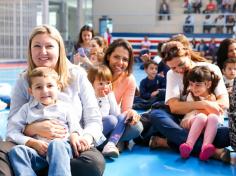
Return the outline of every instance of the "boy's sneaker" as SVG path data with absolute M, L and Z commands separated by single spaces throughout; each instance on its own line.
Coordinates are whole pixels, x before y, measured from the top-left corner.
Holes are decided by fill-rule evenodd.
M 119 154 L 119 150 L 117 148 L 114 143 L 108 142 L 104 147 L 102 153 L 105 157 L 107 157 L 118 158 Z

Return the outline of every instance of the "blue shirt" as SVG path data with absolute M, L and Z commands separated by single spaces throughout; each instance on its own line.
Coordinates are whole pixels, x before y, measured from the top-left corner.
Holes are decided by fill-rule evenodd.
M 157 90 L 164 89 L 166 88 L 166 82 L 165 78 L 164 78 L 160 76 L 156 75 L 156 77 L 152 80 L 151 80 L 147 77 L 143 79 L 140 83 L 140 88 L 139 86 L 140 92 L 140 97 L 144 99 L 150 99 L 151 97 L 151 93 Z

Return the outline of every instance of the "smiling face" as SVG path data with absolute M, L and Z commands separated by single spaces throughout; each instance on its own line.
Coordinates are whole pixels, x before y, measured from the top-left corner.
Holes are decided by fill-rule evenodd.
M 59 46 L 56 40 L 55 40 L 48 35 L 49 34 L 43 33 L 45 34 L 38 34 L 33 37 L 31 44 L 31 54 L 33 62 L 36 66 L 37 67 L 47 67 L 54 68 L 55 70 L 58 61 L 59 55 Z
M 113 77 L 117 77 L 126 71 L 127 71 L 128 66 L 129 62 L 129 54 L 128 50 L 121 46 L 114 49 L 114 50 L 108 58 L 109 66 L 112 72 L 113 76 Z
M 229 45 L 228 50 L 228 58 L 236 58 L 236 43 L 233 43 Z
M 58 85 L 56 80 L 49 76 L 45 77 L 41 76 L 40 77 L 36 77 L 32 78 L 31 83 L 32 81 L 31 88 L 29 88 L 29 90 L 30 93 L 37 101 L 46 106 L 50 105 L 55 103 L 57 99 L 58 89 Z
M 90 53 L 95 54 L 98 52 L 102 52 L 103 48 L 99 46 L 96 40 L 94 39 L 92 39 L 90 43 Z
M 81 37 L 82 35 L 83 44 L 85 45 L 89 45 L 92 38 L 93 37 L 92 32 L 85 30 L 84 32 L 83 30 Z
M 183 56 L 179 57 L 175 57 L 170 60 L 166 62 L 166 65 L 172 70 L 177 73 L 182 74 L 183 74 L 190 69 L 191 69 L 191 58 L 190 60 L 189 56 Z
M 197 82 L 195 82 L 189 81 L 189 88 L 191 92 L 192 92 L 194 96 L 199 97 L 205 97 L 209 95 L 209 89 L 211 85 L 211 81 Z

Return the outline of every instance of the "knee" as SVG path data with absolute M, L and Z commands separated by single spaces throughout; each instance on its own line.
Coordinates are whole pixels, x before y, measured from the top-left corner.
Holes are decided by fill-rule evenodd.
M 92 149 L 88 151 L 82 152 L 80 157 L 76 159 L 72 159 L 71 162 L 71 168 L 72 176 L 77 176 L 78 174 L 82 176 L 102 176 L 105 169 L 105 160 L 101 153 L 99 152 L 94 148 L 92 148 Z
M 200 124 L 203 125 L 205 125 L 207 121 L 207 116 L 205 114 L 201 113 L 197 115 L 195 120 Z
M 25 146 L 21 145 L 18 145 L 14 147 L 8 152 L 8 156 L 11 158 L 13 158 L 17 156 L 22 156 L 23 152 L 24 153 L 26 154 L 27 152 L 27 150 Z
M 49 143 L 48 147 L 48 151 L 49 150 L 57 148 L 63 148 L 64 146 L 65 145 L 63 140 L 61 139 L 54 139 Z
M 140 121 L 138 122 L 134 125 L 131 125 L 130 128 L 130 133 L 134 134 L 132 135 L 133 137 L 134 138 L 140 135 L 143 130 L 143 126 L 141 122 Z
M 209 114 L 208 117 L 207 121 L 208 119 L 208 124 L 209 122 L 213 124 L 218 124 L 219 118 L 216 114 Z
M 114 129 L 116 126 L 118 122 L 118 120 L 116 116 L 110 115 L 107 120 L 106 123 L 110 128 Z

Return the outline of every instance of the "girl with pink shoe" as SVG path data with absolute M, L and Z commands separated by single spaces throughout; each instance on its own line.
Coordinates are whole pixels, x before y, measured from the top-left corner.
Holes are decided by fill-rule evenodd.
M 204 132 L 203 142 L 199 158 L 204 161 L 208 160 L 215 152 L 215 147 L 212 143 L 216 135 L 218 124 L 223 123 L 224 119 L 220 114 L 208 113 L 203 110 L 193 110 L 185 115 L 181 122 L 181 126 L 186 129 L 189 129 L 189 133 L 186 142 L 181 144 L 179 148 L 180 152 L 182 158 L 188 158 L 196 142 L 200 135 Z M 217 75 L 206 66 L 197 66 L 185 74 L 183 79 L 184 87 L 183 94 L 187 96 L 186 101 L 216 101 L 216 97 L 214 91 L 220 79 Z

